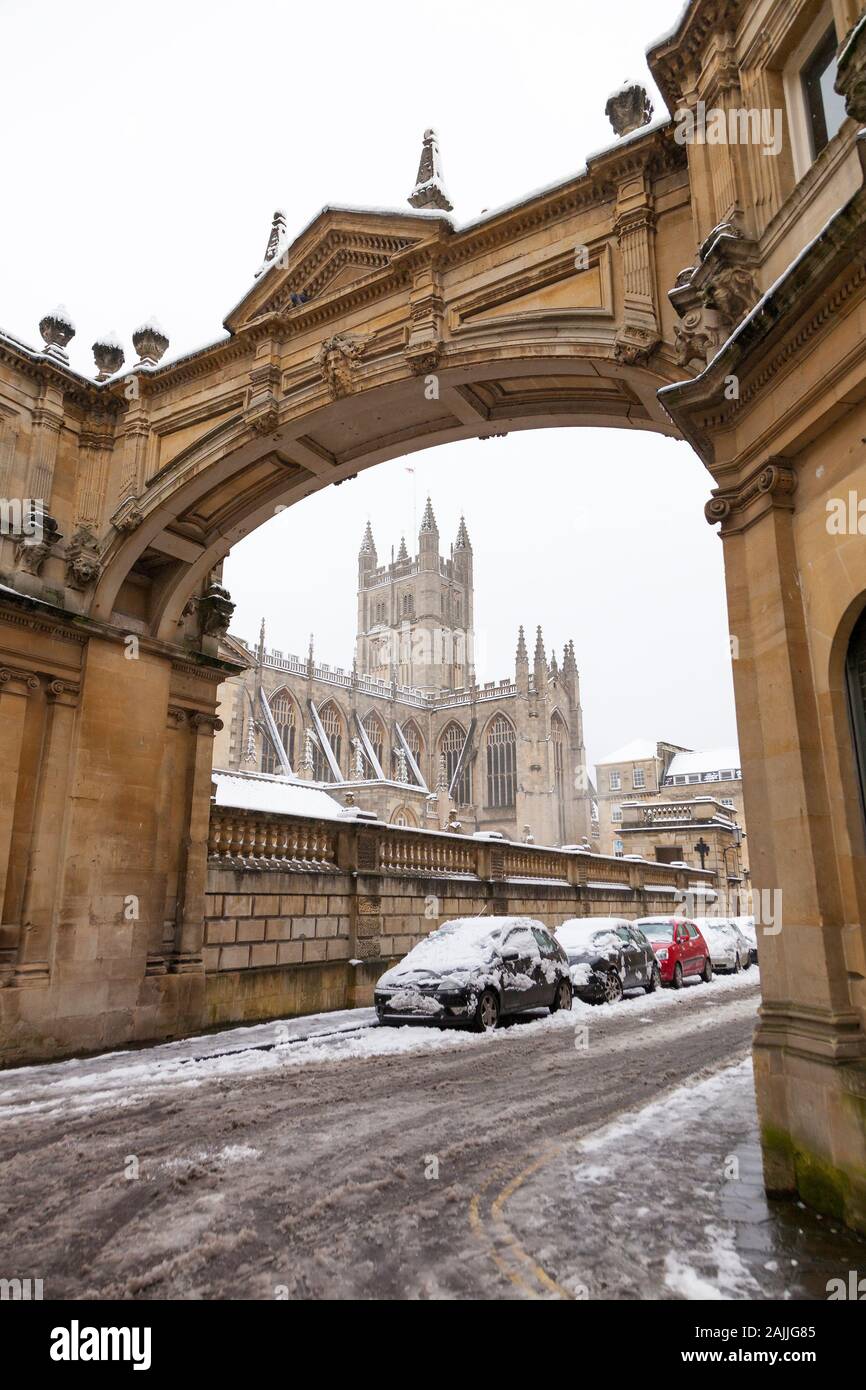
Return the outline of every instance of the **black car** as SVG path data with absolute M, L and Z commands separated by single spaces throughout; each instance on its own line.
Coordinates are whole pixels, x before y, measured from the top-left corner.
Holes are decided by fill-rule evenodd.
M 648 993 L 659 989 L 661 982 L 660 970 L 652 946 L 639 927 L 625 919 L 591 917 L 570 919 L 556 929 L 556 938 L 567 954 L 574 993 L 583 1000 L 590 1003 L 618 1002 L 627 989 L 641 988 Z
M 568 962 L 563 948 L 539 921 L 523 917 L 474 918 L 449 920 L 416 945 L 401 962 L 383 975 L 374 990 L 374 1001 L 380 1024 L 430 1023 L 442 1027 L 463 1025 L 482 1032 L 495 1028 L 503 1015 L 544 1007 L 552 1011 L 571 1008 L 572 994 Z

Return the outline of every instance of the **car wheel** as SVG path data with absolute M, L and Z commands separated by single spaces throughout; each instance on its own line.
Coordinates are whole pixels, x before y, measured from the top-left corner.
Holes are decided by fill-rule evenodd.
M 680 962 L 676 962 L 671 983 L 674 989 L 682 989 L 684 985 L 682 966 Z
M 661 978 L 659 968 L 656 963 L 652 968 L 648 982 L 644 987 L 647 994 L 657 991 L 661 983 Z
M 551 1014 L 561 1010 L 568 1011 L 572 1008 L 572 990 L 570 981 L 566 980 L 560 980 L 555 992 L 553 1001 L 549 1007 Z
M 752 964 L 752 959 L 750 954 L 743 968 L 746 971 L 750 969 Z
M 618 973 L 612 970 L 606 976 L 604 990 L 604 1002 L 608 1003 L 612 1003 L 621 1001 L 623 997 L 623 988 L 622 981 Z
M 485 990 L 480 997 L 472 1022 L 473 1030 L 477 1032 L 485 1032 L 494 1030 L 498 1026 L 500 1011 L 497 995 L 491 990 Z
M 701 975 L 701 978 L 704 983 L 710 983 L 714 977 L 713 965 L 711 960 L 708 956 L 705 960 L 705 965 Z

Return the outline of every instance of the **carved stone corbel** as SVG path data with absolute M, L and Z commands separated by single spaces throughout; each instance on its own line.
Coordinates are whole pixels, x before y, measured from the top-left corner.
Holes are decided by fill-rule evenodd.
M 697 263 L 680 272 L 668 297 L 681 319 L 675 327 L 675 353 L 679 365 L 701 372 L 730 335 L 735 327 L 754 306 L 760 297 L 753 273 L 757 260 L 757 249 L 752 241 L 744 237 L 733 221 L 715 227 L 699 248 Z
M 68 587 L 75 589 L 83 589 L 95 581 L 101 570 L 97 538 L 89 527 L 81 526 L 74 533 L 67 547 L 66 556 Z
M 122 533 L 134 531 L 140 525 L 143 519 L 143 515 L 135 498 L 129 495 L 121 504 L 111 518 L 111 525 L 118 531 Z
M 279 425 L 278 395 L 281 375 L 279 367 L 272 361 L 250 369 L 250 381 L 244 413 L 244 417 L 255 433 L 261 435 L 272 433 Z
M 367 342 L 358 335 L 340 332 L 326 339 L 322 344 L 316 359 L 322 378 L 333 400 L 349 396 L 355 388 L 354 375 Z
M 227 590 L 217 583 L 211 583 L 203 596 L 196 603 L 202 637 L 211 636 L 220 638 L 226 636 L 235 607 Z

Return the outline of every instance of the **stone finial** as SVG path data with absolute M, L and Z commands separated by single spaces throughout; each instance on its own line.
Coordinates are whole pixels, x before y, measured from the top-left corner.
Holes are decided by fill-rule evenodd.
M 264 263 L 268 263 L 277 257 L 281 245 L 285 238 L 287 230 L 287 221 L 285 213 L 277 208 L 273 215 L 272 224 L 266 249 L 263 259 Z
M 546 658 L 542 630 L 540 624 L 537 628 L 537 635 L 534 656 L 534 660 L 536 664 L 546 665 Z
M 404 748 L 401 746 L 397 749 L 396 758 L 396 780 L 402 784 L 408 784 L 409 781 L 407 756 Z
M 375 557 L 376 551 L 371 524 L 368 518 L 359 552 L 359 555 L 371 554 Z
M 528 665 L 528 654 L 525 639 L 525 634 L 522 624 L 519 628 L 519 633 L 518 644 L 516 654 L 516 658 L 517 664 L 524 664 Z
M 639 83 L 627 79 L 621 87 L 610 95 L 606 104 L 605 111 L 617 136 L 625 136 L 650 122 L 654 109 L 645 87 Z
M 112 332 L 96 339 L 92 346 L 92 350 L 96 366 L 98 370 L 96 380 L 101 382 L 106 380 L 120 370 L 125 360 L 125 355 L 123 347 L 116 335 Z
M 471 549 L 471 545 L 464 517 L 461 515 L 458 531 L 455 543 L 455 549 Z
M 397 561 L 400 562 L 408 561 L 409 557 L 405 540 L 405 536 L 401 536 L 401 540 L 397 555 Z
M 169 340 L 155 318 L 150 318 L 137 328 L 132 335 L 133 346 L 140 357 L 135 367 L 155 367 L 164 355 L 169 346 Z
M 427 129 L 424 134 L 416 184 L 408 199 L 409 204 L 415 208 L 435 208 L 447 211 L 454 210 L 444 186 L 437 136 L 433 129 Z
M 438 529 L 432 507 L 431 499 L 428 495 L 420 529 L 420 533 L 437 531 Z
M 75 327 L 70 315 L 63 305 L 58 305 L 56 309 L 42 318 L 39 323 L 39 330 L 45 345 L 45 355 L 66 364 L 69 359 L 65 350 L 68 344 L 75 335 Z

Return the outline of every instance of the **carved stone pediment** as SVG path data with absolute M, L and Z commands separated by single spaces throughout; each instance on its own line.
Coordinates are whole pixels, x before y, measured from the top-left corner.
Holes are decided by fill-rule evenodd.
M 847 114 L 859 122 L 866 123 L 866 13 L 847 35 L 838 57 L 836 81 L 834 85 L 836 92 L 844 96 Z
M 227 317 L 226 325 L 233 333 L 249 322 L 269 314 L 289 314 L 303 308 L 304 304 L 352 289 L 353 283 L 364 281 L 377 273 L 387 276 L 394 258 L 422 241 L 428 240 L 438 224 L 412 214 L 326 209 L 304 233 L 263 266 L 253 288 Z

